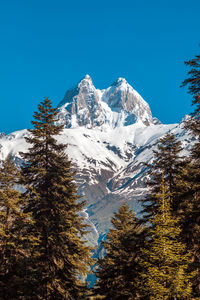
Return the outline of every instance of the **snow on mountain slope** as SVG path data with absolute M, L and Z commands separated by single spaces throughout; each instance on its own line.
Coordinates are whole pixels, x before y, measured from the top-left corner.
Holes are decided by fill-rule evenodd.
M 64 99 L 60 103 L 58 124 L 64 122 L 65 128 L 60 136 L 57 137 L 58 141 L 64 143 L 68 144 L 67 151 L 69 157 L 72 161 L 77 172 L 76 176 L 79 192 L 86 201 L 87 207 L 83 213 L 87 220 L 92 226 L 92 231 L 88 238 L 93 245 L 97 245 L 99 239 L 103 236 L 110 226 L 110 218 L 119 207 L 125 200 L 138 214 L 140 211 L 140 205 L 138 201 L 148 193 L 145 183 L 146 179 L 146 171 L 143 162 L 150 162 L 153 158 L 153 150 L 156 149 L 159 139 L 168 132 L 173 132 L 182 143 L 186 152 L 195 140 L 183 127 L 183 123 L 177 124 L 163 125 L 156 118 L 152 118 L 152 114 L 148 105 L 136 91 L 127 83 L 125 79 L 119 78 L 110 88 L 103 90 L 97 90 L 93 85 L 90 77 L 86 76 L 75 88 L 66 92 Z M 0 139 L 0 158 L 3 159 L 10 154 L 19 166 L 22 162 L 19 152 L 26 152 L 29 146 L 26 142 L 24 138 L 29 134 L 27 130 L 21 130 L 5 136 L 3 134 Z
M 102 235 L 106 231 L 110 224 L 110 218 L 120 205 L 125 200 L 138 212 L 140 208 L 137 200 L 147 193 L 145 186 L 145 169 L 142 162 L 149 162 L 153 159 L 153 154 L 152 150 L 156 148 L 159 138 L 170 131 L 175 133 L 179 139 L 185 143 L 185 150 L 190 146 L 191 138 L 178 124 L 166 125 L 156 125 L 146 126 L 141 122 L 128 126 L 115 128 L 105 132 L 98 129 L 90 129 L 82 127 L 70 129 L 64 129 L 61 135 L 57 137 L 58 141 L 64 143 L 68 144 L 67 151 L 69 158 L 72 160 L 77 171 L 76 179 L 79 187 L 79 192 L 87 202 L 87 212 L 92 223 L 95 229 L 89 237 L 95 245 L 98 237 L 96 230 Z M 25 141 L 24 137 L 28 135 L 27 130 L 21 130 L 8 135 L 1 138 L 0 143 L 0 158 L 3 159 L 9 154 L 14 158 L 17 164 L 21 163 L 20 151 L 27 151 L 29 146 Z
M 89 75 L 86 75 L 76 87 L 66 92 L 64 98 L 59 105 L 60 108 L 59 121 L 65 124 L 67 128 L 73 128 L 83 126 L 90 128 L 98 127 L 104 130 L 107 128 L 113 128 L 133 124 L 138 121 L 142 121 L 144 124 L 149 125 L 153 123 L 152 115 L 149 106 L 137 92 L 129 85 L 125 79 L 121 78 L 117 79 L 110 87 L 104 90 L 100 90 L 95 88 Z

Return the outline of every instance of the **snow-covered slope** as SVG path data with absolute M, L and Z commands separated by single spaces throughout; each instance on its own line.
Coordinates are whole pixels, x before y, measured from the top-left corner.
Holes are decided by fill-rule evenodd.
M 110 219 L 113 214 L 124 201 L 127 201 L 129 205 L 139 213 L 140 207 L 138 200 L 145 195 L 148 191 L 145 185 L 146 175 L 146 170 L 142 162 L 150 162 L 153 157 L 153 150 L 156 149 L 159 139 L 168 132 L 173 132 L 182 143 L 184 147 L 184 152 L 188 150 L 194 140 L 184 128 L 182 123 L 178 124 L 163 125 L 157 120 L 152 118 L 152 114 L 148 105 L 136 91 L 127 83 L 125 79 L 120 78 L 109 88 L 101 91 L 94 88 L 90 77 L 86 76 L 78 85 L 76 88 L 66 92 L 64 99 L 60 104 L 60 109 L 58 122 L 65 123 L 66 127 L 63 131 L 61 135 L 57 137 L 58 141 L 64 143 L 68 144 L 67 152 L 69 157 L 74 162 L 74 167 L 77 171 L 76 179 L 79 187 L 79 192 L 87 202 L 87 207 L 83 213 L 89 223 L 92 224 L 92 232 L 88 238 L 95 246 L 108 229 L 110 225 Z M 26 152 L 29 146 L 25 141 L 24 137 L 29 134 L 27 130 L 21 130 L 5 136 L 3 134 L 0 139 L 0 158 L 3 159 L 10 153 L 17 165 L 22 162 L 19 152 L 21 151 Z

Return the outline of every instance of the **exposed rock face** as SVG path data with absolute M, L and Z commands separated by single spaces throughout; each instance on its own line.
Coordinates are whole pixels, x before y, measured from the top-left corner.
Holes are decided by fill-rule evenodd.
M 102 127 L 103 128 L 113 128 L 121 126 L 127 126 L 135 123 L 139 121 L 143 122 L 145 125 L 149 125 L 153 123 L 152 115 L 149 106 L 137 92 L 122 78 L 117 79 L 110 87 L 104 90 L 99 90 L 95 88 L 89 75 L 86 75 L 74 89 L 68 90 L 59 105 L 60 109 L 59 120 L 63 122 L 67 128 L 75 128 L 79 126 L 84 126 L 88 128 Z
M 63 119 L 67 129 L 68 128 L 74 128 L 78 126 L 86 126 L 89 128 L 98 126 L 102 125 L 103 121 L 102 114 L 102 109 L 100 101 L 100 96 L 98 92 L 95 88 L 89 75 L 86 75 L 84 79 L 80 81 L 77 87 L 71 90 L 67 91 L 64 98 L 59 105 L 65 104 L 61 107 L 60 112 L 59 119 Z
M 127 82 L 124 78 L 118 78 L 109 88 L 104 91 L 102 96 L 102 100 L 106 102 L 113 111 L 120 113 L 124 112 L 124 122 L 120 125 L 125 125 L 125 126 L 133 124 L 140 120 L 146 125 L 152 124 L 152 114 L 149 106 L 144 100 Z M 116 124 L 117 127 L 120 124 Z
M 5 133 L 4 132 L 0 132 L 0 138 L 4 137 L 5 135 Z

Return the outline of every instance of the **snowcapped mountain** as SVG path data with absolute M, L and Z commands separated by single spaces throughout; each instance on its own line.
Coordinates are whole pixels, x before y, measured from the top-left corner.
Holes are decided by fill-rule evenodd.
M 96 89 L 93 84 L 90 76 L 86 75 L 76 87 L 66 92 L 63 100 L 58 105 L 60 108 L 59 121 L 64 123 L 67 128 L 75 128 L 80 126 L 84 126 L 87 128 L 100 128 L 104 130 L 108 128 L 113 128 L 127 126 L 141 120 L 144 124 L 149 125 L 153 123 L 151 111 L 148 104 L 143 99 L 127 82 L 124 78 L 117 79 L 109 88 L 102 90 Z
M 78 184 L 79 192 L 87 202 L 87 207 L 83 213 L 88 222 L 92 225 L 92 231 L 88 237 L 92 244 L 97 245 L 99 241 L 107 231 L 110 225 L 110 218 L 119 207 L 125 200 L 138 214 L 140 211 L 140 205 L 138 200 L 145 196 L 148 191 L 145 184 L 146 178 L 146 170 L 142 162 L 150 162 L 153 158 L 153 150 L 156 149 L 159 139 L 168 132 L 173 132 L 178 139 L 182 142 L 186 154 L 195 139 L 183 128 L 183 123 L 166 125 L 162 124 L 155 118 L 153 118 L 149 106 L 137 92 L 122 78 L 117 79 L 109 88 L 103 90 L 99 90 L 95 88 L 90 77 L 87 74 L 76 87 L 66 92 L 64 98 L 59 105 L 59 114 L 58 123 L 65 123 L 65 128 L 60 136 L 57 137 L 58 141 L 64 143 L 68 144 L 67 152 L 69 157 L 74 162 L 74 167 L 77 171 L 76 178 Z M 24 137 L 29 134 L 27 129 L 0 136 L 0 158 L 4 159 L 9 153 L 17 164 L 21 164 L 22 160 L 19 154 L 20 151 L 26 152 L 29 146 L 25 141 Z

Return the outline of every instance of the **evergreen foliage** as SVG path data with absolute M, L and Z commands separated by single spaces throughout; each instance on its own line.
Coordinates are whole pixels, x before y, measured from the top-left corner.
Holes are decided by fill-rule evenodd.
M 158 299 L 191 299 L 191 294 L 192 290 L 191 285 L 191 280 L 192 274 L 187 273 L 189 261 L 189 256 L 186 252 L 186 248 L 184 244 L 180 242 L 180 236 L 181 230 L 178 224 L 179 220 L 173 217 L 170 205 L 170 195 L 167 190 L 164 180 L 164 176 L 162 176 L 161 187 L 160 192 L 155 195 L 158 201 L 158 208 L 152 219 L 151 224 L 153 225 L 151 231 L 151 239 L 149 242 L 149 249 L 145 248 L 142 250 L 143 258 L 141 261 L 142 270 L 141 277 L 143 279 L 142 284 L 142 291 L 148 298 L 153 300 Z
M 192 104 L 196 107 L 190 118 L 185 122 L 185 127 L 191 131 L 193 135 L 197 137 L 197 141 L 192 148 L 191 155 L 191 159 L 190 166 L 187 171 L 186 178 L 187 184 L 189 188 L 185 196 L 183 206 L 185 223 L 183 225 L 185 242 L 186 242 L 193 255 L 193 261 L 191 267 L 192 269 L 197 271 L 196 278 L 193 285 L 195 297 L 200 297 L 200 57 L 198 54 L 195 58 L 190 60 L 184 63 L 191 68 L 188 74 L 188 78 L 184 80 L 182 86 L 188 86 L 188 91 L 193 97 Z
M 156 210 L 158 205 L 157 197 L 154 195 L 160 190 L 161 184 L 161 174 L 165 174 L 165 181 L 169 188 L 171 205 L 174 212 L 178 211 L 180 194 L 182 191 L 179 187 L 179 183 L 180 179 L 185 163 L 179 154 L 182 150 L 181 143 L 177 141 L 173 133 L 167 133 L 164 137 L 160 139 L 158 145 L 157 150 L 154 151 L 154 161 L 150 164 L 146 164 L 149 169 L 148 174 L 150 178 L 148 185 L 151 189 L 151 194 L 147 195 L 145 199 L 142 199 L 143 211 L 144 214 L 143 219 L 144 222 L 148 222 Z
M 193 97 L 192 104 L 196 106 L 195 109 L 195 111 L 191 114 L 196 120 L 200 121 L 200 55 L 197 55 L 195 58 L 185 62 L 185 64 L 191 68 L 188 74 L 189 77 L 183 81 L 182 86 L 188 86 L 188 93 L 190 93 Z M 197 134 L 200 135 L 200 131 L 198 127 L 197 128 Z M 195 131 L 195 126 L 194 129 Z
M 103 299 L 112 300 L 123 300 L 138 299 L 138 276 L 140 269 L 139 261 L 140 255 L 140 249 L 144 243 L 145 229 L 140 225 L 138 225 L 138 221 L 133 211 L 129 209 L 128 204 L 123 204 L 111 220 L 113 227 L 108 233 L 106 242 L 104 244 L 106 250 L 106 254 L 104 258 L 99 260 L 99 264 L 100 268 L 98 269 L 96 274 L 98 279 L 95 288 L 95 292 L 103 297 Z
M 57 115 L 57 109 L 53 108 L 49 99 L 47 97 L 38 107 L 38 112 L 34 113 L 33 129 L 29 130 L 29 135 L 26 139 L 31 146 L 27 153 L 21 153 L 26 163 L 22 170 L 26 190 L 25 195 L 29 201 L 26 211 L 32 213 L 32 217 L 34 224 L 28 230 L 35 236 L 39 238 L 39 243 L 33 247 L 28 270 L 31 295 L 27 295 L 25 299 L 58 299 L 83 299 L 86 291 L 86 285 L 82 279 L 88 271 L 89 264 L 91 263 L 90 254 L 90 248 L 86 246 L 83 237 L 86 232 L 86 226 L 79 214 L 85 203 L 79 200 L 71 164 L 65 152 L 66 145 L 57 143 L 55 136 L 60 134 L 63 129 L 63 125 L 56 125 Z
M 29 213 L 25 213 L 23 210 L 26 205 L 25 199 L 21 197 L 20 192 L 13 187 L 19 182 L 20 174 L 13 163 L 8 156 L 6 160 L 1 162 L 0 171 L 0 299 L 21 299 L 21 297 L 25 288 L 26 276 L 26 263 L 28 255 L 28 250 L 26 247 L 27 242 L 31 240 L 31 236 L 27 234 L 25 228 L 31 224 L 30 215 Z

